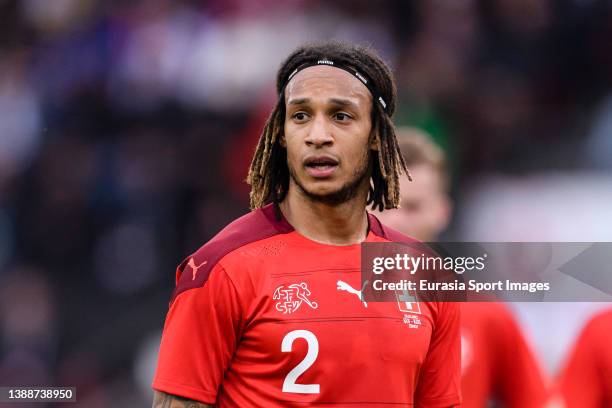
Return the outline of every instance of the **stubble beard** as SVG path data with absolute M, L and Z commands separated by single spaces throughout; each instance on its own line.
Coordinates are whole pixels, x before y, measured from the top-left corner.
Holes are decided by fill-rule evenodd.
M 294 168 L 288 164 L 290 176 L 292 180 L 306 198 L 316 203 L 320 203 L 332 206 L 336 206 L 347 202 L 356 197 L 363 182 L 370 177 L 369 165 L 372 152 L 368 148 L 352 175 L 351 179 L 335 191 L 324 194 L 319 194 L 309 191 L 301 182 L 297 176 Z

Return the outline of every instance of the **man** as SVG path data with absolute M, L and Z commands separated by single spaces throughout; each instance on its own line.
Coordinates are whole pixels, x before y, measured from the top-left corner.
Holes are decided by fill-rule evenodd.
M 461 303 L 462 361 L 462 387 L 463 407 L 483 408 L 493 399 L 504 407 L 541 407 L 546 397 L 544 382 L 539 367 L 510 311 L 501 303 L 471 303 Z M 400 182 L 401 190 L 401 206 L 400 210 L 386 211 L 379 216 L 385 224 L 423 241 L 434 241 L 449 223 L 452 207 L 448 192 L 449 183 L 444 154 L 431 140 L 427 134 L 416 129 L 405 128 L 398 131 L 398 142 L 413 180 L 411 183 L 405 176 Z
M 583 330 L 577 341 L 569 358 L 559 376 L 557 383 L 555 395 L 550 404 L 550 408 L 602 408 L 612 406 L 612 353 L 610 349 L 610 333 L 612 333 L 612 308 L 596 315 L 589 322 Z
M 391 406 L 448 407 L 460 404 L 459 389 L 460 340 L 458 308 L 452 303 L 421 303 L 420 326 L 409 328 L 397 303 L 362 302 L 360 275 L 360 242 L 410 241 L 405 236 L 388 229 L 365 210 L 367 202 L 379 208 L 395 208 L 399 200 L 399 177 L 405 166 L 399 152 L 391 119 L 395 107 L 396 91 L 389 69 L 371 49 L 334 42 L 297 48 L 282 64 L 277 75 L 278 103 L 266 124 L 249 171 L 252 212 L 232 223 L 178 267 L 177 284 L 166 320 L 154 383 L 154 406 L 234 407 L 347 406 L 387 407 Z

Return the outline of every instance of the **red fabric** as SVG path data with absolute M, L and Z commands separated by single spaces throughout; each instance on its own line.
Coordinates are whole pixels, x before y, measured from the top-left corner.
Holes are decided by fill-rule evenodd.
M 489 400 L 498 401 L 503 407 L 510 408 L 542 407 L 547 397 L 543 373 L 512 315 L 504 304 L 485 302 L 481 303 L 461 303 L 462 359 L 462 382 L 463 408 L 479 408 L 487 406 Z
M 598 315 L 589 322 L 580 335 L 566 364 L 559 377 L 557 387 L 557 399 L 563 400 L 565 408 L 602 408 L 612 406 L 612 350 L 611 346 L 612 324 L 612 309 Z
M 176 286 L 171 298 L 171 302 L 182 292 L 189 289 L 200 287 L 206 282 L 212 269 L 225 255 L 246 244 L 279 234 L 291 232 L 294 228 L 283 218 L 276 220 L 277 215 L 273 206 L 269 205 L 260 210 L 248 213 L 228 225 L 207 243 L 180 264 L 176 273 Z
M 356 292 L 360 289 L 360 245 L 334 246 L 315 243 L 293 231 L 287 232 L 280 220 L 282 233 L 241 245 L 218 260 L 201 286 L 179 292 L 168 313 L 161 344 L 157 370 L 153 384 L 154 389 L 222 407 L 284 407 L 327 404 L 332 405 L 445 407 L 459 404 L 460 382 L 459 372 L 460 356 L 459 309 L 457 304 L 429 303 L 411 304 L 412 311 L 401 311 L 399 303 L 363 303 Z M 307 363 L 293 381 L 290 374 L 303 360 Z M 382 242 L 385 238 L 375 234 L 373 227 L 367 241 Z M 207 257 L 205 252 L 197 251 L 200 264 Z M 311 394 L 299 389 L 301 385 L 310 385 Z M 309 353 L 313 358 L 311 363 L 304 359 Z M 258 218 L 262 210 L 251 213 Z M 274 224 L 274 219 L 264 218 Z

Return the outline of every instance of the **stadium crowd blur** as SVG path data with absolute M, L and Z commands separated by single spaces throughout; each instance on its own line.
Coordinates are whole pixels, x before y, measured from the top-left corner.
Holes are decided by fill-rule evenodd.
M 612 159 L 612 2 L 599 0 L 321 1 L 224 0 L 192 1 L 0 0 L 0 385 L 68 385 L 78 387 L 78 407 L 146 406 L 151 399 L 150 382 L 176 265 L 230 221 L 248 210 L 248 187 L 243 181 L 261 127 L 275 100 L 274 74 L 283 56 L 303 41 L 332 38 L 369 43 L 380 51 L 396 73 L 400 102 L 395 123 L 425 128 L 446 151 L 451 162 L 456 217 L 444 240 L 611 241 Z M 553 373 L 593 305 L 572 305 L 576 322 L 538 330 L 559 308 L 540 304 L 540 310 L 518 309 L 547 368 Z

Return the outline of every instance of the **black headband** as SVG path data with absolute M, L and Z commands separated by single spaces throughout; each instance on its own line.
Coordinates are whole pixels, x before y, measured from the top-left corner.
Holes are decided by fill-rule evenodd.
M 374 100 L 378 101 L 385 112 L 388 113 L 387 109 L 387 105 L 383 98 L 379 94 L 376 89 L 368 78 L 353 68 L 347 65 L 329 60 L 324 58 L 319 60 L 305 63 L 296 68 L 288 77 L 281 89 L 281 96 L 289 81 L 299 72 L 304 69 L 312 66 L 325 65 L 335 67 L 343 70 L 351 74 L 363 83 L 368 89 L 372 95 Z

